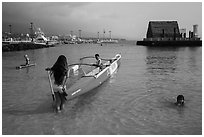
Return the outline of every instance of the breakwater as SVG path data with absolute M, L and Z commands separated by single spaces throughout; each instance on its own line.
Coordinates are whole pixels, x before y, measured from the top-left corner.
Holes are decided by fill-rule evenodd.
M 137 41 L 136 45 L 151 46 L 178 46 L 176 47 L 182 46 L 193 47 L 198 46 L 202 46 L 202 41 L 200 40 L 185 40 L 175 41 L 177 40 L 173 41 L 174 40 L 170 41 Z
M 32 49 L 46 48 L 56 46 L 53 44 L 37 43 L 29 42 L 23 42 L 13 43 L 15 42 L 11 43 L 7 43 L 3 42 L 2 45 L 2 52 L 15 51 L 27 50 Z

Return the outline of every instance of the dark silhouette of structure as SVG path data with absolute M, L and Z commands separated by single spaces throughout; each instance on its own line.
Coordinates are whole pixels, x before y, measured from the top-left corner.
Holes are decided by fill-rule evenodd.
M 137 41 L 137 45 L 152 46 L 202 46 L 202 42 L 199 37 L 198 39 L 197 29 L 197 25 L 194 25 L 193 27 L 194 31 L 192 33 L 190 30 L 189 35 L 189 36 L 190 37 L 186 38 L 186 33 L 183 34 L 179 32 L 179 27 L 177 21 L 150 21 L 148 27 L 147 31 L 146 38 L 143 39 L 143 41 Z
M 179 29 L 177 21 L 150 21 L 149 24 L 146 37 L 149 38 L 171 38 L 175 40 L 176 38 L 180 38 Z

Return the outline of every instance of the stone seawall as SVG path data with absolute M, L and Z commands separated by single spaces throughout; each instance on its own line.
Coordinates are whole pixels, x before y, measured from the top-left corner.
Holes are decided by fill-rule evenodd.
M 33 43 L 29 42 L 31 43 L 25 43 L 22 42 L 18 43 L 2 43 L 2 52 L 15 51 L 27 50 L 31 49 L 35 49 L 44 48 L 52 47 L 55 45 L 50 45 L 37 43 Z

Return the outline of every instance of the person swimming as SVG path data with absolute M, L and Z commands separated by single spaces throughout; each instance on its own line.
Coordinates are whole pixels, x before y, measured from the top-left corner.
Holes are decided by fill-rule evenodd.
M 177 102 L 175 104 L 179 106 L 183 106 L 184 104 L 184 96 L 182 95 L 178 95 L 177 98 Z

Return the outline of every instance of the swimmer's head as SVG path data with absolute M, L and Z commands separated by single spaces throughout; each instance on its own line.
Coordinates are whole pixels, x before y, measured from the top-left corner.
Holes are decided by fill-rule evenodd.
M 184 105 L 184 96 L 182 95 L 178 95 L 177 98 L 177 105 Z

